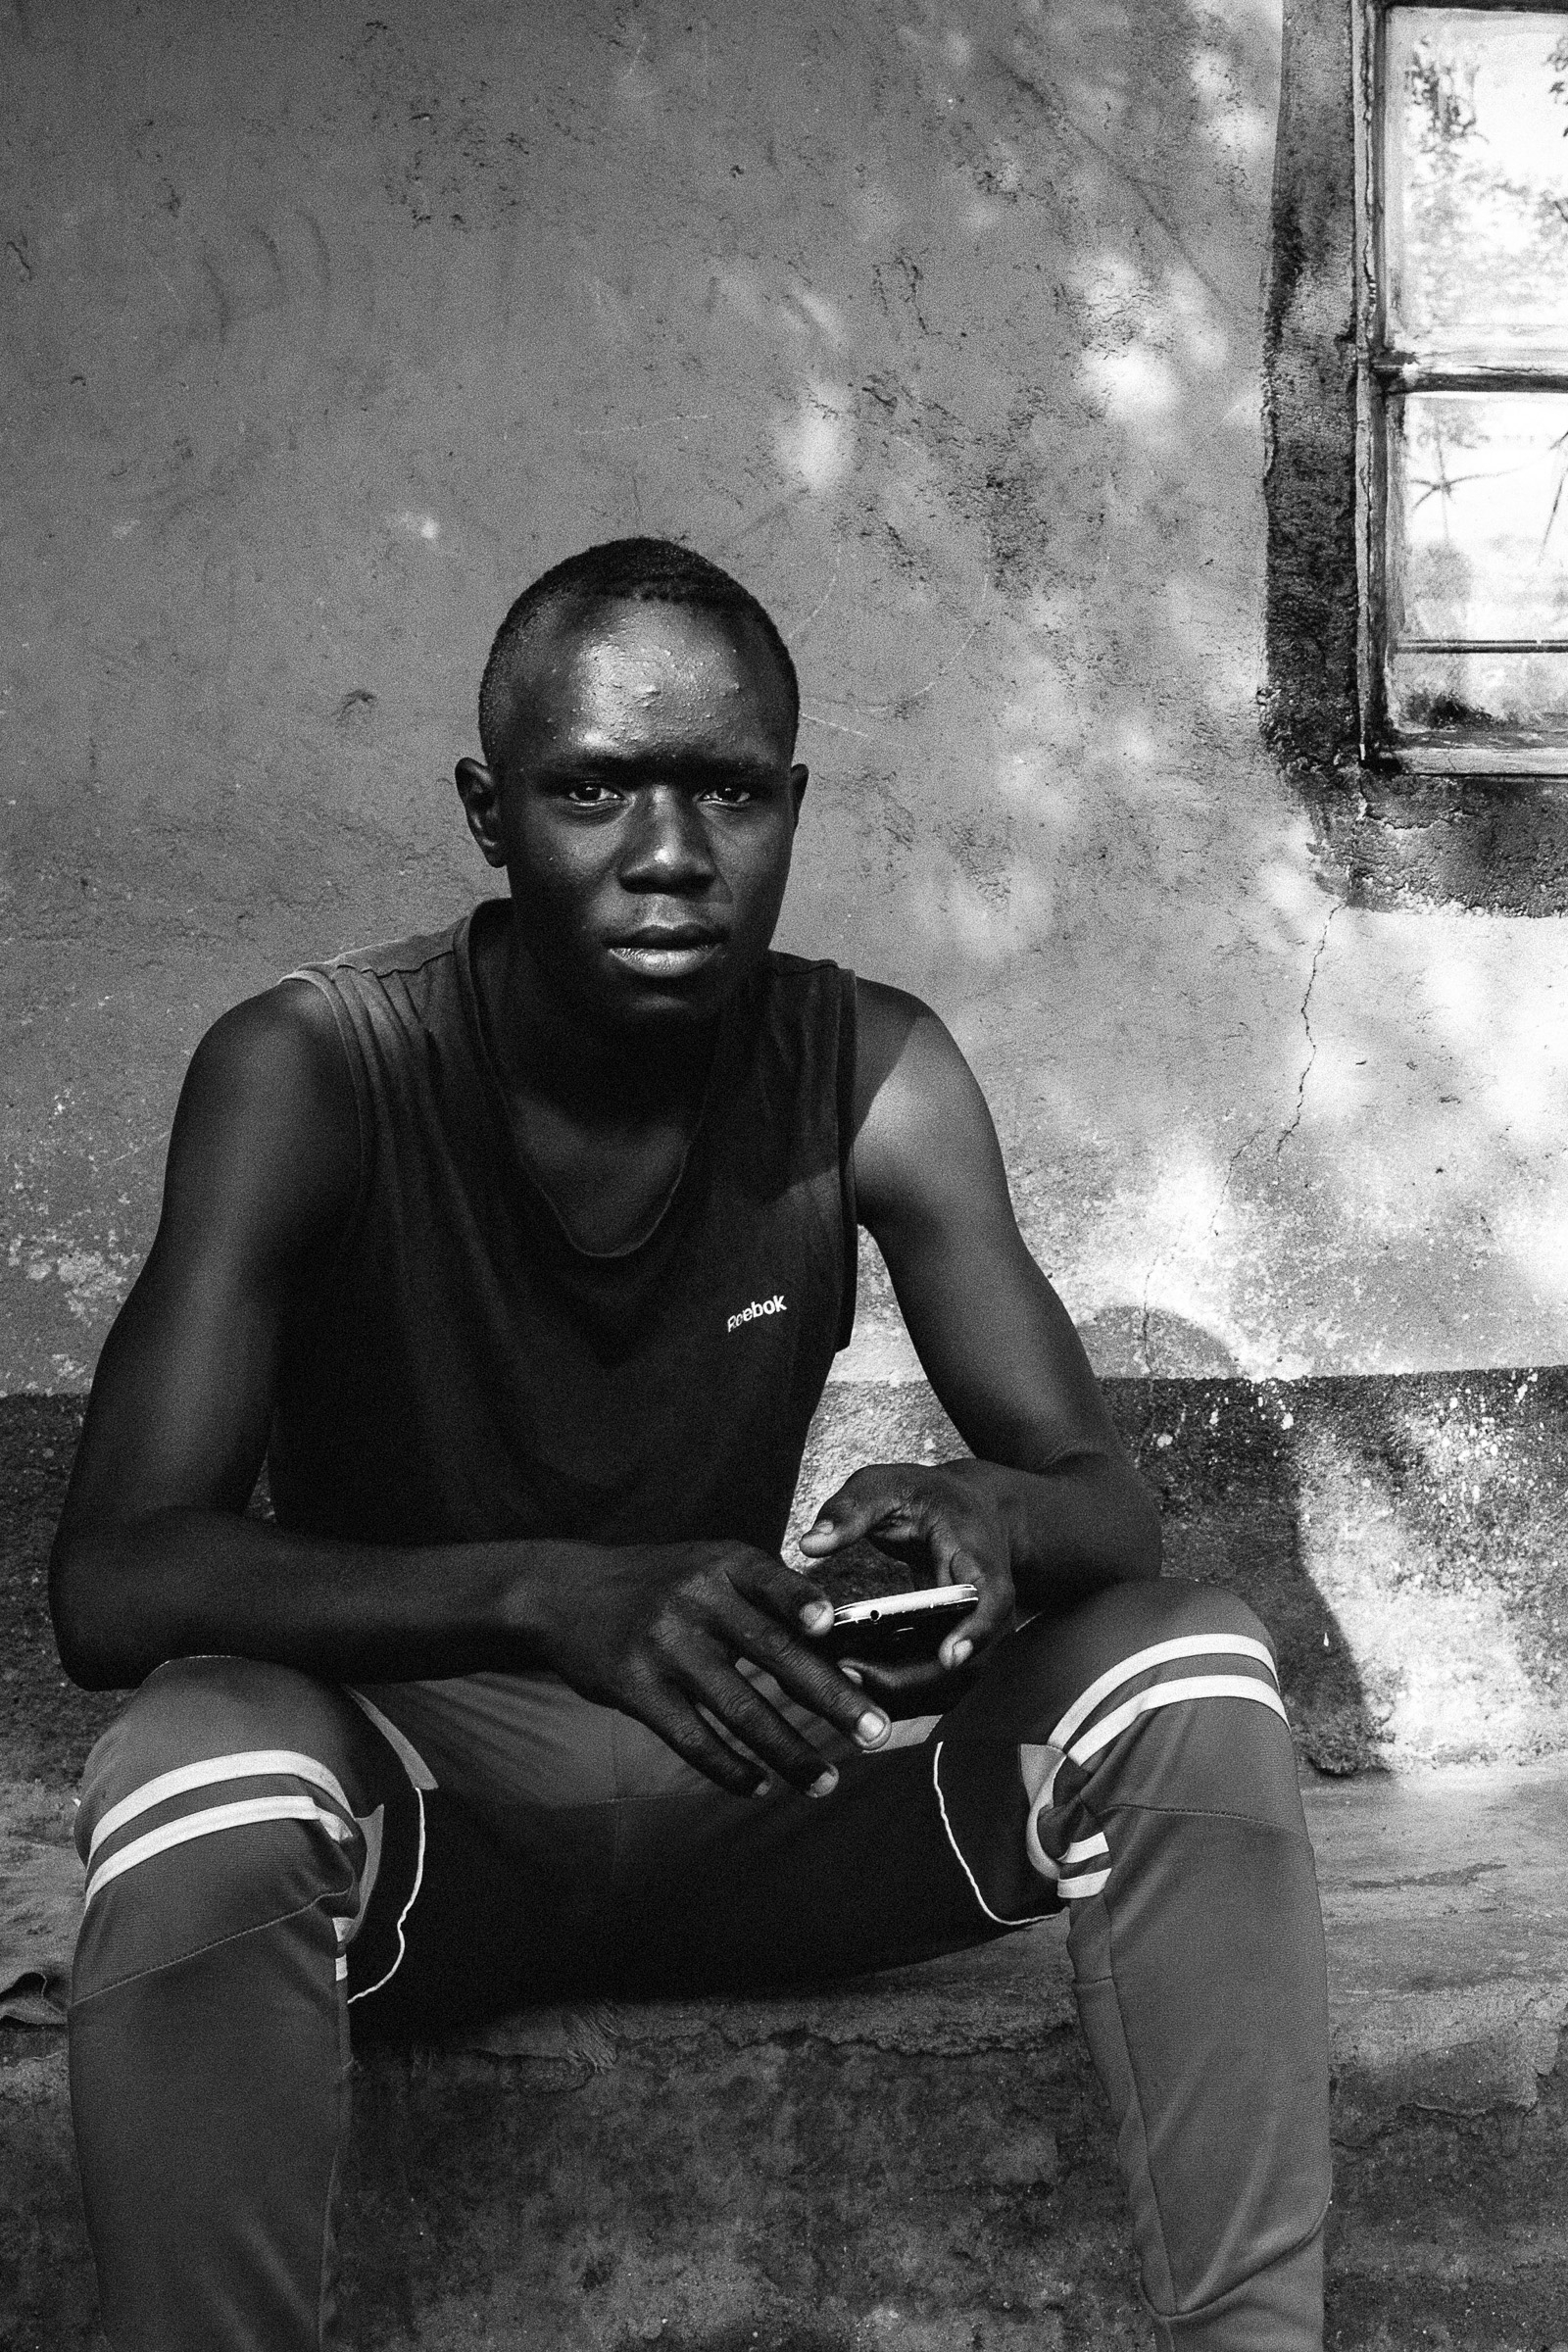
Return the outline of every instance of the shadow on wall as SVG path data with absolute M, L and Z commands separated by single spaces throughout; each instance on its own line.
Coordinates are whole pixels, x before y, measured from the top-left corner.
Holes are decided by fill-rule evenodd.
M 1324 1772 L 1526 1758 L 1568 1747 L 1568 1599 L 1562 1581 L 1562 1497 L 1568 1482 L 1568 1370 L 1324 1377 L 1288 1384 L 1206 1378 L 1105 1382 L 1110 1407 L 1143 1474 L 1161 1494 L 1168 1569 L 1226 1584 L 1258 1611 L 1279 1643 L 1283 1681 L 1302 1751 Z
M 1165 1572 L 1222 1585 L 1256 1612 L 1276 1644 L 1281 1680 L 1298 1748 L 1318 1771 L 1337 1776 L 1362 1770 L 1380 1761 L 1380 1729 L 1347 1632 L 1310 1573 L 1305 1544 L 1296 1390 L 1231 1378 L 1114 1380 L 1102 1384 L 1113 1417 L 1142 1476 L 1160 1497 Z
M 1289 1389 L 1232 1379 L 1109 1380 L 1102 1384 L 1112 1414 L 1142 1475 L 1160 1497 L 1166 1571 L 1223 1585 L 1256 1611 L 1277 1644 L 1283 1686 L 1298 1746 L 1316 1768 L 1332 1775 L 1355 1772 L 1379 1761 L 1380 1741 L 1351 1644 L 1308 1572 L 1302 1549 L 1297 1452 Z M 964 1448 L 926 1384 L 847 1383 L 830 1387 L 818 1411 L 803 1468 L 792 1538 L 850 1470 L 870 1459 L 942 1461 Z M 902 1571 L 886 1580 L 892 1587 L 908 1581 Z
M 1322 1773 L 1526 1758 L 1568 1748 L 1568 1600 L 1561 1574 L 1561 1499 L 1568 1483 L 1568 1369 L 1322 1378 L 1291 1383 L 1209 1377 L 1106 1379 L 1102 1385 L 1124 1443 L 1160 1500 L 1167 1571 L 1224 1585 L 1255 1610 L 1277 1642 L 1284 1691 L 1300 1752 Z M 795 1528 L 853 1468 L 869 1459 L 943 1460 L 962 1447 L 926 1385 L 849 1382 L 827 1390 L 804 1463 Z

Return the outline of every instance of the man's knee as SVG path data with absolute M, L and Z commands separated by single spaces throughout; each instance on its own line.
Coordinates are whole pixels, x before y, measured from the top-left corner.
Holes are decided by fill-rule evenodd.
M 1119 1689 L 1128 1698 L 1151 1680 L 1187 1680 L 1227 1667 L 1260 1679 L 1277 1699 L 1274 1646 L 1266 1629 L 1248 1606 L 1223 1588 L 1167 1577 L 1111 1587 L 1067 1609 L 1039 1614 L 995 1651 L 972 1707 L 992 1727 L 1016 1718 L 1020 1735 L 1041 1741 L 1069 1734 Z
M 1057 1790 L 1097 1784 L 1102 1801 L 1221 1811 L 1296 1828 L 1300 1818 L 1293 1745 L 1273 1643 L 1265 1627 L 1246 1603 L 1222 1588 L 1171 1577 L 1096 1595 L 1069 1634 L 1071 1696 L 1054 1715 L 1046 1740 L 1062 1759 Z
M 83 1925 L 77 1950 L 76 1997 L 296 1912 L 354 1912 L 366 1846 L 361 1815 L 370 1812 L 352 1701 L 302 1674 L 243 1659 L 217 1657 L 172 1661 L 152 1675 L 92 1751 L 84 1775 L 75 1837 L 87 1873 Z
M 1110 1588 L 1069 1610 L 1038 1616 L 998 1648 L 982 1684 L 946 1725 L 955 1766 L 965 1748 L 1016 1744 L 1019 1773 L 1038 1808 L 1092 1789 L 1099 1801 L 1224 1810 L 1286 1824 L 1300 1820 L 1293 1748 L 1271 1640 L 1252 1610 L 1222 1588 L 1166 1578 Z
M 1041 1910 L 1045 1879 L 1059 1899 L 1091 1898 L 1106 1885 L 1114 1859 L 1109 1824 L 1142 1815 L 1159 1839 L 1200 1816 L 1223 1817 L 1262 1833 L 1304 1837 L 1291 1738 L 1267 1634 L 1247 1606 L 1221 1589 L 1165 1579 L 1114 1588 L 1060 1613 L 1041 1614 L 997 1649 L 981 1683 L 948 1718 L 934 1752 L 933 1775 L 947 1834 L 991 1917 L 1015 1922 Z
M 1171 1643 L 1194 1644 L 1192 1655 L 1201 1654 L 1198 1645 L 1244 1641 L 1261 1646 L 1272 1663 L 1275 1649 L 1266 1628 L 1248 1605 L 1224 1587 L 1172 1576 L 1116 1585 L 1092 1596 L 1064 1618 L 1044 1621 L 1054 1626 L 1091 1679 L 1131 1656 Z
M 106 1816 L 123 1805 L 150 1783 L 179 1772 L 200 1786 L 205 1770 L 220 1761 L 282 1753 L 309 1758 L 339 1786 L 351 1768 L 354 1716 L 342 1694 L 292 1669 L 236 1657 L 211 1656 L 172 1660 L 152 1673 L 95 1745 L 84 1768 L 75 1837 L 83 1860 Z

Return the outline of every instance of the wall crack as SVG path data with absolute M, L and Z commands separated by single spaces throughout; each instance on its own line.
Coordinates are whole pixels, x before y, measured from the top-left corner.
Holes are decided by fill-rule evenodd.
M 1210 1236 L 1216 1236 L 1240 1160 L 1263 1136 L 1267 1130 L 1263 1125 L 1253 1128 L 1230 1154 L 1210 1228 Z
M 1275 1146 L 1275 1158 L 1279 1159 L 1286 1144 L 1295 1137 L 1303 1115 L 1305 1088 L 1317 1055 L 1317 1043 L 1311 1028 L 1309 1006 L 1321 960 L 1326 948 L 1331 926 L 1341 906 L 1335 906 L 1329 911 L 1314 951 L 1300 1008 L 1300 1013 L 1307 1046 L 1306 1057 L 1298 1078 L 1296 1102 L 1292 1117 L 1280 1133 Z

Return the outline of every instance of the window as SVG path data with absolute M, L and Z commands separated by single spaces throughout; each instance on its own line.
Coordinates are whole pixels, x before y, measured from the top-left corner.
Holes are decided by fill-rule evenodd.
M 1367 755 L 1429 775 L 1568 773 L 1568 9 L 1473 4 L 1436 7 L 1370 0 L 1359 20 L 1357 379 L 1361 726 Z

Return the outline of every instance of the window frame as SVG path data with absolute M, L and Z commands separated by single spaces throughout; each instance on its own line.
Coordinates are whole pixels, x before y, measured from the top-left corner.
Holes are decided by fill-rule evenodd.
M 1568 20 L 1568 0 L 1356 0 L 1352 10 L 1355 164 L 1355 421 L 1356 443 L 1357 680 L 1361 760 L 1369 766 L 1433 777 L 1568 777 L 1568 727 L 1556 743 L 1445 743 L 1394 727 L 1387 708 L 1388 604 L 1388 425 L 1390 402 L 1416 391 L 1568 391 L 1568 315 L 1564 319 L 1562 347 L 1525 363 L 1493 359 L 1480 349 L 1462 347 L 1423 360 L 1396 349 L 1386 331 L 1387 275 L 1383 253 L 1385 109 L 1388 98 L 1388 34 L 1391 21 L 1401 8 L 1436 5 L 1473 16 L 1539 16 Z M 1477 650 L 1568 653 L 1568 637 L 1472 640 Z

